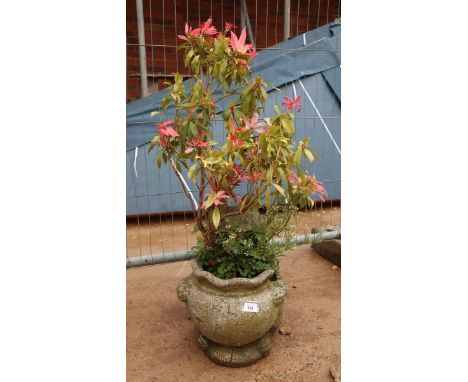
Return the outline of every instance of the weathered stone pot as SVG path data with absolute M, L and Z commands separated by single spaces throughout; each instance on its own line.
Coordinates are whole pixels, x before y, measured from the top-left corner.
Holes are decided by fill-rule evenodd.
M 267 270 L 254 278 L 238 278 L 223 280 L 204 270 L 193 260 L 192 265 L 193 273 L 179 283 L 177 290 L 178 298 L 186 304 L 191 319 L 199 331 L 199 343 L 206 354 L 210 359 L 219 364 L 232 367 L 246 366 L 255 362 L 268 354 L 271 347 L 271 338 L 279 326 L 282 318 L 284 298 L 287 292 L 287 287 L 285 282 L 274 274 L 274 270 Z

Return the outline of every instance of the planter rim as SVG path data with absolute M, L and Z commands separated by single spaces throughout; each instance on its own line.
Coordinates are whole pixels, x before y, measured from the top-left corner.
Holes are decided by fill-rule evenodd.
M 202 279 L 206 281 L 216 287 L 222 290 L 241 289 L 256 289 L 266 283 L 274 274 L 274 270 L 270 269 L 264 271 L 260 274 L 253 278 L 241 278 L 221 279 L 209 272 L 203 270 L 197 262 L 196 260 L 192 260 L 192 268 L 194 276 L 198 279 Z

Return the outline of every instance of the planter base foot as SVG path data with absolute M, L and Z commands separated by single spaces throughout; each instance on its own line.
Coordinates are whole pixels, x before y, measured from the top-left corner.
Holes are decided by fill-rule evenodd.
M 271 340 L 272 332 L 270 331 L 265 336 L 253 343 L 237 347 L 235 346 L 228 346 L 216 343 L 201 334 L 199 336 L 198 340 L 205 353 L 211 360 L 220 365 L 230 367 L 241 367 L 250 365 L 269 354 L 271 347 Z

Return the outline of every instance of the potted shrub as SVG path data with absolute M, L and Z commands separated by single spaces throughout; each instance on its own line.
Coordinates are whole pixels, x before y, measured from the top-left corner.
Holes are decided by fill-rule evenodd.
M 176 74 L 170 91 L 154 114 L 161 114 L 157 133 L 151 142 L 150 149 L 158 146 L 157 165 L 168 162 L 180 181 L 184 192 L 191 203 L 198 239 L 194 249 L 193 273 L 179 284 L 178 296 L 187 306 L 190 316 L 200 333 L 199 341 L 206 354 L 215 362 L 228 366 L 243 366 L 254 362 L 267 354 L 270 348 L 270 338 L 280 324 L 287 287 L 279 272 L 277 256 L 292 245 L 286 234 L 281 241 L 271 239 L 285 230 L 291 216 L 299 207 L 312 204 L 311 194 L 317 193 L 321 196 L 326 193 L 320 182 L 299 167 L 302 156 L 314 160 L 306 139 L 293 145 L 294 127 L 293 108 L 300 110 L 300 97 L 293 99 L 286 97 L 281 107 L 275 106 L 275 116 L 260 118 L 267 98 L 267 83 L 260 77 L 250 78 L 249 62 L 256 54 L 252 45 L 246 43 L 245 27 L 237 37 L 232 24 L 226 23 L 223 31 L 217 31 L 210 18 L 196 29 L 186 25 L 180 48 L 185 50 L 185 66 L 191 68 L 193 76 L 186 88 L 181 74 Z M 225 141 L 221 142 L 214 140 L 213 124 L 216 114 L 223 120 Z M 188 170 L 188 177 L 194 184 L 193 190 L 189 189 L 181 173 L 183 166 Z M 164 113 L 172 103 L 176 107 L 173 119 L 164 119 Z M 267 213 L 259 214 L 258 208 L 264 208 Z M 222 100 L 227 104 L 221 109 Z

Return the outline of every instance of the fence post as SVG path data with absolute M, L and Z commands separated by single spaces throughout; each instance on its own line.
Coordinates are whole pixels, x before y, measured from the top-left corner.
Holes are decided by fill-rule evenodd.
M 285 0 L 284 5 L 284 40 L 288 40 L 290 36 L 290 0 Z
M 137 21 L 138 33 L 139 54 L 140 66 L 141 92 L 141 97 L 146 97 L 148 94 L 147 71 L 146 51 L 145 38 L 144 20 L 143 5 L 143 0 L 136 0 Z
M 246 27 L 244 11 L 244 7 L 242 3 L 241 4 L 241 30 L 243 30 L 245 26 Z
M 255 39 L 254 36 L 251 25 L 247 7 L 246 2 L 246 0 L 241 0 L 241 18 L 244 17 L 244 22 L 246 25 L 248 33 L 249 39 L 254 48 L 256 47 Z

